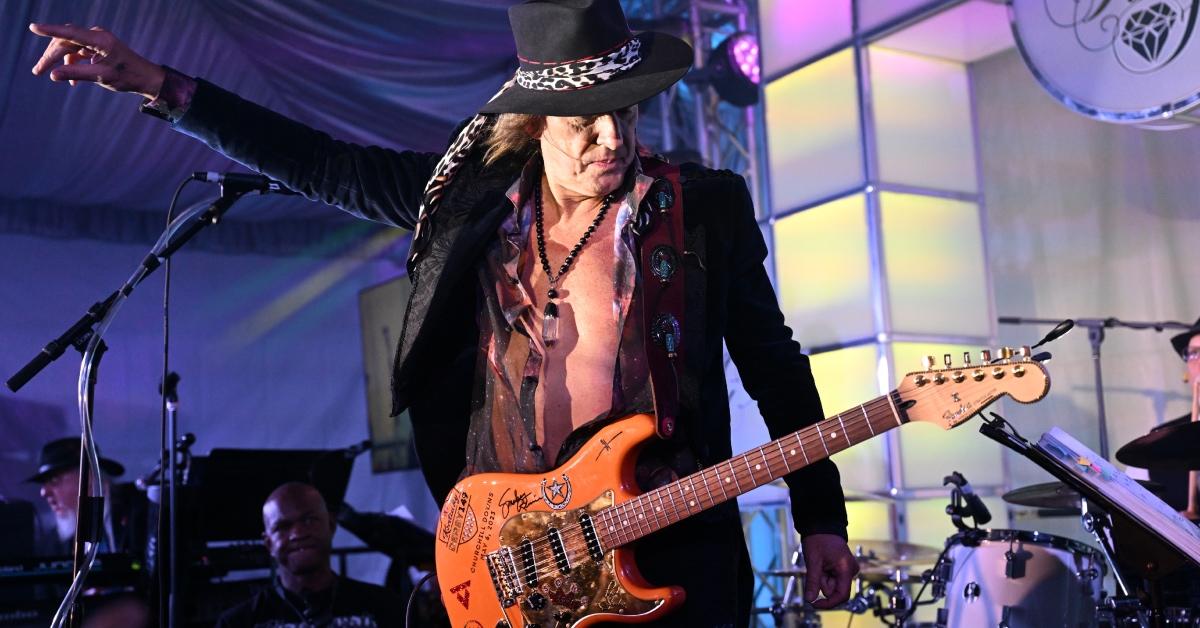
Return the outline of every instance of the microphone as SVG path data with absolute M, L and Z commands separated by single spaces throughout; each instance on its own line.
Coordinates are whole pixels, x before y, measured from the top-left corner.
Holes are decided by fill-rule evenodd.
M 297 195 L 297 193 L 289 189 L 279 182 L 263 175 L 252 173 L 240 173 L 230 172 L 222 173 L 211 171 L 198 171 L 193 173 L 192 179 L 221 185 L 223 189 L 233 192 L 251 192 L 256 191 L 263 194 L 271 193 L 286 195 Z
M 1069 319 L 1066 319 L 1053 328 L 1045 337 L 1031 348 L 1036 348 L 1054 340 L 1064 335 L 1073 328 L 1075 324 L 1073 320 Z
M 980 525 L 988 523 L 992 517 L 989 510 L 978 495 L 974 493 L 965 477 L 955 470 L 951 475 L 944 478 L 944 484 L 953 484 L 958 487 L 960 493 L 963 498 L 965 507 L 969 516 L 972 518 L 976 525 Z

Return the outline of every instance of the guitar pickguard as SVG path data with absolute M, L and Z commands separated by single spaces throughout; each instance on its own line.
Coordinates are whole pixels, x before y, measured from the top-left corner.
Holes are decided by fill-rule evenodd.
M 642 615 L 660 606 L 664 600 L 644 600 L 631 595 L 616 576 L 615 550 L 606 550 L 601 561 L 590 559 L 578 530 L 582 515 L 596 513 L 613 505 L 613 492 L 608 491 L 582 508 L 570 510 L 525 512 L 512 517 L 504 523 L 499 533 L 501 546 L 512 548 L 518 551 L 527 540 L 547 539 L 549 530 L 577 531 L 565 533 L 563 542 L 569 546 L 574 559 L 564 574 L 548 540 L 535 544 L 533 553 L 537 580 L 535 587 L 525 580 L 521 584 L 522 595 L 518 596 L 509 611 L 517 610 L 527 624 L 546 626 L 569 625 L 580 618 L 599 613 L 623 615 Z

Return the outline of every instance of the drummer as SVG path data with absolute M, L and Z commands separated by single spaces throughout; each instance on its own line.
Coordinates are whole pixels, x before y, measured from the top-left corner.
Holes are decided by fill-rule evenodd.
M 1175 352 L 1186 362 L 1186 379 L 1191 395 L 1191 408 L 1189 413 L 1156 427 L 1151 432 L 1192 421 L 1200 420 L 1200 318 L 1190 328 L 1170 339 Z M 1148 468 L 1150 479 L 1164 485 L 1165 491 L 1162 497 L 1167 503 L 1193 521 L 1200 521 L 1200 508 L 1197 504 L 1197 471 L 1186 474 L 1182 472 Z

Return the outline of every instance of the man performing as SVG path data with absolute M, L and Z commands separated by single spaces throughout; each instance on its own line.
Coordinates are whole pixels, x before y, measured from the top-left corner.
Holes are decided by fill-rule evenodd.
M 1186 367 L 1184 381 L 1188 386 L 1191 398 L 1191 408 L 1189 413 L 1162 424 L 1153 429 L 1151 433 L 1161 430 L 1200 420 L 1200 318 L 1190 329 L 1171 337 L 1172 349 L 1184 360 Z M 1197 472 L 1183 472 L 1152 467 L 1148 469 L 1150 479 L 1164 486 L 1163 499 L 1177 509 L 1193 522 L 1200 522 L 1200 489 L 1197 485 Z
M 383 588 L 334 575 L 330 563 L 333 535 L 336 525 L 321 494 L 312 485 L 291 481 L 275 489 L 263 504 L 264 543 L 277 567 L 277 580 L 249 600 L 225 612 L 218 621 L 218 627 L 247 628 L 274 626 L 335 626 L 390 627 L 403 625 L 401 600 Z
M 415 231 L 408 266 L 413 288 L 395 358 L 393 411 L 409 409 L 423 472 L 435 499 L 442 501 L 459 478 L 482 472 L 543 473 L 554 468 L 608 420 L 640 412 L 657 412 L 660 440 L 643 455 L 636 475 L 647 490 L 730 457 L 730 421 L 721 347 L 725 344 L 774 439 L 824 418 L 808 361 L 786 327 L 763 263 L 767 252 L 743 178 L 689 164 L 676 169 L 638 150 L 636 104 L 668 88 L 688 71 L 693 53 L 685 42 L 660 33 L 631 34 L 617 0 L 528 1 L 509 9 L 521 70 L 458 134 L 445 156 L 344 144 L 205 82 L 148 62 L 107 31 L 55 25 L 30 25 L 35 33 L 54 38 L 32 71 L 58 81 L 89 81 L 151 99 L 143 109 L 307 197 L 324 201 L 360 217 Z M 752 575 L 735 501 L 728 502 L 644 540 L 637 555 L 643 577 L 656 585 L 681 585 L 688 597 L 667 623 L 691 627 L 747 625 L 752 604 Z M 846 543 L 846 516 L 837 467 L 825 459 L 787 477 L 796 528 L 802 537 L 808 575 L 805 597 L 821 609 L 845 602 L 857 565 Z

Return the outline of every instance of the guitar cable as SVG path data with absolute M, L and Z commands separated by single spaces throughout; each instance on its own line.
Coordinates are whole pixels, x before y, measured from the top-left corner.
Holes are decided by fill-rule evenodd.
M 419 580 L 413 589 L 406 605 L 405 618 L 405 626 L 413 626 L 411 614 L 413 609 L 413 604 L 417 594 L 425 583 L 436 576 L 436 571 L 431 571 Z

